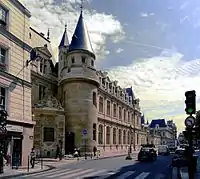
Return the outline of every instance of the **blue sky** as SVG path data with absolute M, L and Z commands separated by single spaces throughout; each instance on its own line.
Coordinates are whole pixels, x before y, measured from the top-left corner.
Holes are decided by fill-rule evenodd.
M 136 96 L 140 98 L 141 108 L 145 115 L 146 119 L 150 120 L 156 118 L 174 119 L 180 130 L 184 129 L 184 121 L 185 117 L 184 104 L 184 91 L 194 89 L 197 91 L 197 98 L 199 99 L 200 95 L 200 75 L 199 71 L 200 67 L 200 10 L 200 2 L 196 0 L 191 1 L 187 0 L 153 0 L 149 1 L 145 0 L 125 0 L 121 1 L 117 0 L 84 0 L 84 16 L 97 58 L 96 65 L 98 69 L 106 70 L 111 79 L 118 80 L 119 84 L 123 87 L 133 86 Z M 54 58 L 57 59 L 57 46 L 64 30 L 64 24 L 67 22 L 69 38 L 70 40 L 80 12 L 80 0 L 21 0 L 30 11 L 32 13 L 31 24 L 35 29 L 46 33 L 48 28 L 50 28 Z M 197 108 L 199 107 L 200 100 L 197 101 Z

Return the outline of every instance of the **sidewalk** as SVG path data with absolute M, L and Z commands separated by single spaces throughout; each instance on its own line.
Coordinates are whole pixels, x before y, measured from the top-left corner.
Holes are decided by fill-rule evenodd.
M 54 167 L 46 165 L 43 166 L 43 169 L 41 169 L 41 165 L 40 164 L 36 164 L 34 168 L 32 169 L 31 167 L 28 172 L 27 168 L 28 168 L 27 166 L 21 167 L 18 169 L 13 169 L 9 166 L 5 166 L 4 169 L 4 173 L 2 174 L 0 174 L 0 179 L 6 179 L 10 178 L 24 175 L 29 174 L 36 173 L 37 171 L 37 173 L 50 170 L 54 168 Z

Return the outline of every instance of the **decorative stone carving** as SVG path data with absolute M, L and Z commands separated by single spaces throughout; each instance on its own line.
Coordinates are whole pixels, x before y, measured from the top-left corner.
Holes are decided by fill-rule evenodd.
M 59 101 L 52 95 L 52 91 L 47 88 L 46 87 L 45 95 L 43 99 L 44 100 L 41 100 L 37 103 L 33 105 L 33 107 L 38 108 L 54 108 L 59 110 L 63 110 L 63 109 Z

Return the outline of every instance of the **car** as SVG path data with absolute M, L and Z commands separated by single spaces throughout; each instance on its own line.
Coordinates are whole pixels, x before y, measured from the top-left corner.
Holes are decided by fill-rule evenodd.
M 155 150 L 153 145 L 143 145 L 140 150 L 138 154 L 138 161 L 148 160 L 153 161 L 157 160 L 157 155 L 156 150 Z

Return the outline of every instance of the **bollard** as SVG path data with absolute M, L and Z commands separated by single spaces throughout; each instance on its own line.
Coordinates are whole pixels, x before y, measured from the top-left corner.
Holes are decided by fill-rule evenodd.
M 28 156 L 28 161 L 27 172 L 29 172 L 29 167 L 30 169 L 29 162 L 30 162 L 29 155 Z

